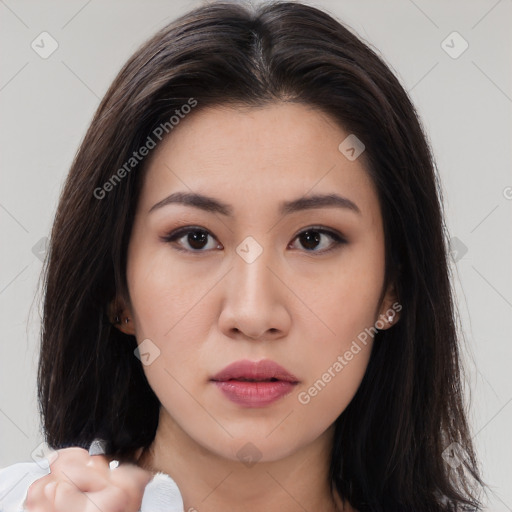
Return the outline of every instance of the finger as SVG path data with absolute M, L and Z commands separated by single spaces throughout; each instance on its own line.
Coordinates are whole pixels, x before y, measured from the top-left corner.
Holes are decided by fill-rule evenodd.
M 86 468 L 90 471 L 95 472 L 101 475 L 105 478 L 108 478 L 110 468 L 108 460 L 104 455 L 96 455 L 92 456 L 78 452 L 70 452 L 63 456 L 59 457 L 50 464 L 50 472 L 55 475 L 60 475 L 68 469 L 72 467 L 79 468 Z
M 93 492 L 84 492 L 71 482 L 61 480 L 50 482 L 43 487 L 43 497 L 38 498 L 36 503 L 26 510 L 30 512 L 98 512 L 104 511 L 113 512 L 138 512 L 140 507 L 129 494 L 121 489 L 109 484 L 97 491 Z M 138 509 L 133 507 L 138 505 Z
M 54 489 L 56 485 L 56 482 L 51 482 L 44 485 L 34 486 L 34 488 L 29 491 L 25 500 L 22 505 L 22 510 L 29 512 L 54 512 Z
M 55 500 L 55 496 L 57 484 L 56 480 L 45 485 L 43 491 L 46 498 L 52 504 Z
M 87 502 L 84 502 L 84 507 L 83 512 L 96 512 L 100 511 L 117 512 L 139 512 L 142 500 L 142 496 L 139 498 L 121 488 L 111 484 L 100 491 L 96 492 L 86 493 Z
M 106 456 L 98 454 L 100 455 L 96 455 L 90 456 L 89 460 L 86 465 L 88 467 L 93 469 L 106 478 L 109 478 L 110 470 L 109 461 Z
M 62 481 L 67 482 L 75 486 L 78 491 L 85 492 L 95 492 L 100 490 L 109 485 L 110 485 L 110 479 L 92 468 L 81 465 L 69 465 L 69 466 L 61 470 L 58 475 L 55 475 L 57 481 Z
M 88 510 L 90 498 L 88 497 L 87 493 L 81 492 L 71 483 L 64 481 L 56 481 L 54 487 L 48 491 L 53 493 L 53 498 L 51 502 L 52 506 L 49 510 L 52 512 L 60 512 L 83 511 Z M 94 512 L 98 512 L 98 508 L 94 507 Z
M 34 506 L 35 507 L 40 506 L 46 503 L 47 499 L 44 493 L 45 486 L 53 481 L 53 477 L 50 475 L 46 475 L 43 477 L 39 478 L 32 483 L 28 488 L 23 506 L 28 510 L 35 510 Z
M 61 449 L 54 452 L 52 454 L 49 461 L 51 469 L 64 465 L 71 461 L 87 463 L 90 457 L 88 451 L 82 448 L 76 447 L 71 447 L 69 448 Z

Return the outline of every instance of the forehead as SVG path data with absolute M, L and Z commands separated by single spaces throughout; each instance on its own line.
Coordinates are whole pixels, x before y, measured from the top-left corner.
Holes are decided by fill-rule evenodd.
M 262 207 L 268 202 L 316 193 L 340 193 L 358 203 L 372 215 L 376 215 L 377 199 L 373 184 L 364 166 L 362 157 L 350 161 L 338 147 L 350 135 L 329 115 L 299 103 L 278 103 L 259 108 L 237 108 L 224 106 L 199 110 L 184 118 L 154 150 L 146 172 L 140 203 L 146 211 L 156 202 L 174 191 L 197 192 L 226 199 L 229 203 L 241 202 L 246 206 Z

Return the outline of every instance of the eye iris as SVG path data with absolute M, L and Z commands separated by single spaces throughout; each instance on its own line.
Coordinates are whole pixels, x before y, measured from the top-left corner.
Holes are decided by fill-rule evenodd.
M 208 234 L 203 231 L 193 231 L 188 234 L 187 239 L 188 242 L 192 248 L 196 249 L 200 249 L 204 247 L 204 244 L 205 246 L 207 242 L 207 238 Z
M 310 249 L 315 248 L 318 243 L 320 243 L 320 239 L 321 235 L 318 231 L 305 231 L 301 236 L 301 242 L 304 247 Z

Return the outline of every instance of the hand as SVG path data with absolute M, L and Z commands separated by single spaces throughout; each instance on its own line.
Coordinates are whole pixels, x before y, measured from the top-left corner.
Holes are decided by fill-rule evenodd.
M 50 474 L 36 480 L 29 488 L 23 509 L 33 512 L 139 512 L 145 488 L 154 475 L 132 464 L 123 464 L 111 470 L 107 458 L 102 455 L 90 455 L 86 449 L 73 447 L 59 450 L 56 458 L 50 458 Z

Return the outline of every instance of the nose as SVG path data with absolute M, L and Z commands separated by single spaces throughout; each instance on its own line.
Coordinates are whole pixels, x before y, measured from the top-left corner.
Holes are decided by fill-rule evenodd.
M 290 328 L 291 320 L 286 301 L 291 295 L 283 282 L 278 276 L 279 272 L 275 261 L 271 261 L 271 250 L 263 250 L 262 254 L 254 261 L 249 263 L 235 253 L 232 269 L 226 277 L 224 290 L 223 305 L 219 319 L 219 328 L 226 336 L 237 339 L 268 340 L 286 336 Z

